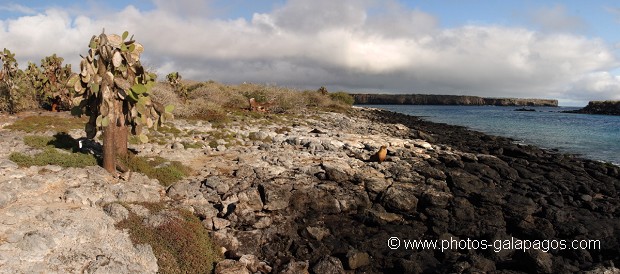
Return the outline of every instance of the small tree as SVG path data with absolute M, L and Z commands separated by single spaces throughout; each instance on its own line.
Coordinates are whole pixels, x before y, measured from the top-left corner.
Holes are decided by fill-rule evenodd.
M 7 90 L 5 95 L 8 106 L 8 110 L 10 114 L 14 114 L 16 110 L 16 102 L 18 94 L 19 87 L 17 84 L 19 73 L 18 63 L 17 63 L 15 58 L 15 54 L 11 53 L 8 49 L 4 48 L 3 52 L 0 55 L 0 60 L 3 62 L 2 69 L 0 72 L 0 80 L 5 86 Z
M 85 129 L 88 138 L 94 138 L 98 130 L 103 130 L 103 166 L 109 173 L 114 173 L 117 168 L 125 169 L 117 159 L 127 157 L 128 128 L 130 127 L 132 134 L 138 135 L 141 142 L 149 142 L 143 128 L 155 127 L 174 117 L 171 113 L 174 108 L 171 104 L 165 107 L 151 100 L 148 92 L 155 83 L 156 75 L 145 71 L 139 60 L 141 54 L 144 50 L 143 46 L 133 40 L 133 36 L 127 41 L 128 32 L 124 32 L 122 36 L 113 34 L 109 35 L 103 33 L 98 36 L 94 36 L 90 39 L 88 56 L 82 56 L 79 74 L 73 74 L 67 82 L 68 86 L 72 86 L 77 95 L 74 102 L 76 106 L 72 112 L 79 115 L 84 114 L 90 117 Z

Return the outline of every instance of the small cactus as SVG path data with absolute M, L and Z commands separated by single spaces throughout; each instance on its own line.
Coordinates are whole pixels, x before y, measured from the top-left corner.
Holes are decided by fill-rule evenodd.
M 175 91 L 183 100 L 183 102 L 186 102 L 188 95 L 188 89 L 181 81 L 182 78 L 179 72 L 172 72 L 167 75 L 167 79 L 169 84 L 172 86 Z

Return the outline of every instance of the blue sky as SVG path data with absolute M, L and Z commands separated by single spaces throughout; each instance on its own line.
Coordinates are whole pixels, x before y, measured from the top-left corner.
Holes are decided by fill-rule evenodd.
M 15 52 L 23 68 L 29 61 L 38 62 L 42 57 L 55 53 L 65 57 L 66 62 L 76 65 L 89 38 L 105 28 L 107 32 L 130 31 L 146 48 L 142 61 L 161 74 L 177 70 L 186 78 L 201 80 L 211 79 L 232 83 L 248 81 L 314 89 L 323 85 L 329 89 L 356 92 L 464 94 L 498 97 L 543 97 L 560 99 L 562 105 L 584 105 L 589 100 L 620 99 L 620 32 L 616 31 L 620 25 L 620 4 L 616 1 L 491 1 L 469 0 L 420 1 L 388 0 L 201 0 L 65 1 L 5 1 L 0 2 L 0 48 L 7 47 Z

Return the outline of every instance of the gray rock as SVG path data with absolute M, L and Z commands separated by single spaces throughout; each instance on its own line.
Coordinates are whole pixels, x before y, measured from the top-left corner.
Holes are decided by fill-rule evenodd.
M 224 145 L 218 145 L 216 148 L 216 150 L 222 152 L 220 151 L 224 151 L 228 148 Z
M 128 218 L 129 216 L 129 212 L 125 207 L 120 204 L 116 203 L 112 203 L 105 206 L 104 207 L 104 211 L 117 222 L 119 222 Z
M 580 198 L 584 201 L 587 202 L 591 202 L 593 198 L 592 197 L 592 196 L 585 194 L 583 196 L 582 194 Z
M 144 218 L 144 217 L 148 217 L 150 213 L 149 209 L 148 209 L 142 205 L 136 204 L 129 204 L 128 207 L 129 207 L 129 211 L 132 213 Z
M 243 263 L 241 262 L 229 259 L 226 259 L 221 261 L 216 265 L 215 270 L 215 274 L 249 274 L 251 273 Z
M 222 195 L 228 192 L 230 188 L 228 184 L 219 177 L 217 176 L 211 176 L 202 182 L 202 186 L 210 188 L 216 190 L 219 195 Z
M 230 230 L 231 229 L 224 229 L 226 230 L 222 230 L 213 232 L 212 237 L 213 241 L 218 245 L 223 247 L 227 250 L 233 251 L 237 251 L 239 248 L 241 244 L 238 238 L 234 236 Z
M 14 162 L 10 160 L 6 159 L 2 159 L 1 161 L 0 159 L 0 170 L 14 170 L 19 168 L 19 166 Z
M 265 263 L 259 260 L 255 255 L 247 254 L 240 257 L 239 262 L 245 265 L 248 270 L 253 273 L 258 273 L 256 272 L 265 273 L 270 273 L 273 269 Z
M 177 150 L 181 150 L 185 149 L 184 145 L 180 142 L 174 142 L 171 147 L 173 149 Z
M 403 219 L 400 215 L 393 213 L 385 212 L 385 210 L 368 210 L 367 212 L 369 217 L 376 223 L 378 224 L 395 223 L 399 223 L 403 221 Z
M 213 230 L 214 229 L 213 222 L 212 218 L 207 218 L 209 219 L 205 219 L 201 221 L 201 223 L 205 229 L 209 230 Z
M 356 269 L 370 264 L 370 259 L 368 253 L 355 250 L 349 250 L 346 255 L 348 268 L 351 269 L 355 270 Z
M 264 200 L 264 204 L 263 208 L 270 211 L 280 210 L 284 209 L 288 207 L 291 196 L 292 185 L 285 182 L 272 181 L 264 183 L 259 186 L 259 191 L 263 194 Z
M 202 193 L 200 192 L 200 188 L 201 184 L 198 182 L 179 181 L 168 188 L 167 192 L 167 196 L 178 200 L 198 197 L 202 197 Z
M 292 260 L 292 261 L 288 263 L 280 273 L 281 274 L 309 274 L 308 267 L 309 269 L 309 265 L 308 261 L 302 261 L 304 262 L 296 261 Z
M 198 205 L 191 205 L 194 209 L 194 214 L 202 219 L 210 219 L 216 216 L 220 212 L 210 204 L 200 204 Z
M 338 258 L 330 256 L 326 256 L 320 260 L 313 268 L 314 273 L 336 274 L 344 274 L 345 272 L 343 266 L 341 262 Z
M 238 194 L 239 202 L 238 206 L 241 210 L 245 209 L 249 209 L 254 211 L 258 211 L 262 210 L 264 205 L 263 204 L 259 191 L 255 188 L 250 188 Z
M 6 206 L 16 200 L 16 199 L 11 193 L 5 192 L 0 192 L 0 208 L 2 208 Z
M 525 253 L 529 263 L 535 267 L 535 272 L 540 273 L 553 273 L 553 267 L 552 269 L 553 264 L 552 255 L 549 253 L 544 252 L 540 250 L 534 249 L 528 249 Z
M 263 229 L 268 227 L 271 226 L 272 222 L 273 222 L 271 217 L 266 216 L 258 219 L 253 225 L 254 228 L 259 229 Z
M 343 162 L 323 162 L 322 167 L 325 171 L 327 179 L 337 182 L 344 182 L 350 180 L 354 173 L 349 165 Z
M 383 198 L 383 202 L 387 207 L 398 210 L 404 212 L 415 212 L 417 207 L 418 200 L 416 196 L 416 186 L 412 184 L 406 183 L 394 183 L 385 193 Z
M 330 235 L 330 233 L 329 229 L 322 227 L 306 227 L 306 230 L 310 236 L 316 240 L 321 241 L 322 241 L 323 238 L 329 235 Z
M 452 193 L 438 191 L 432 188 L 425 190 L 422 195 L 423 201 L 433 206 L 434 206 L 441 208 L 445 208 L 453 197 Z
M 585 274 L 620 274 L 620 269 L 619 269 L 615 267 L 607 267 L 601 266 L 589 271 L 586 271 Z
M 216 217 L 214 217 L 213 219 L 212 217 L 213 227 L 216 230 L 221 230 L 229 226 L 230 226 L 230 221 L 228 221 L 228 220 Z

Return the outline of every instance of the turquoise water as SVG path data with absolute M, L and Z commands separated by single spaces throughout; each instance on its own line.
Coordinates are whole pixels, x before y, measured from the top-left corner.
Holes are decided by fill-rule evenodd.
M 556 149 L 567 153 L 578 154 L 586 158 L 620 164 L 620 116 L 594 115 L 563 113 L 559 111 L 578 109 L 565 107 L 526 107 L 538 110 L 534 112 L 513 111 L 519 107 L 477 106 L 446 106 L 424 105 L 362 105 L 366 107 L 372 107 L 379 108 L 420 117 L 429 121 L 463 126 L 489 134 L 513 138 L 518 142 L 535 145 L 543 148 Z

